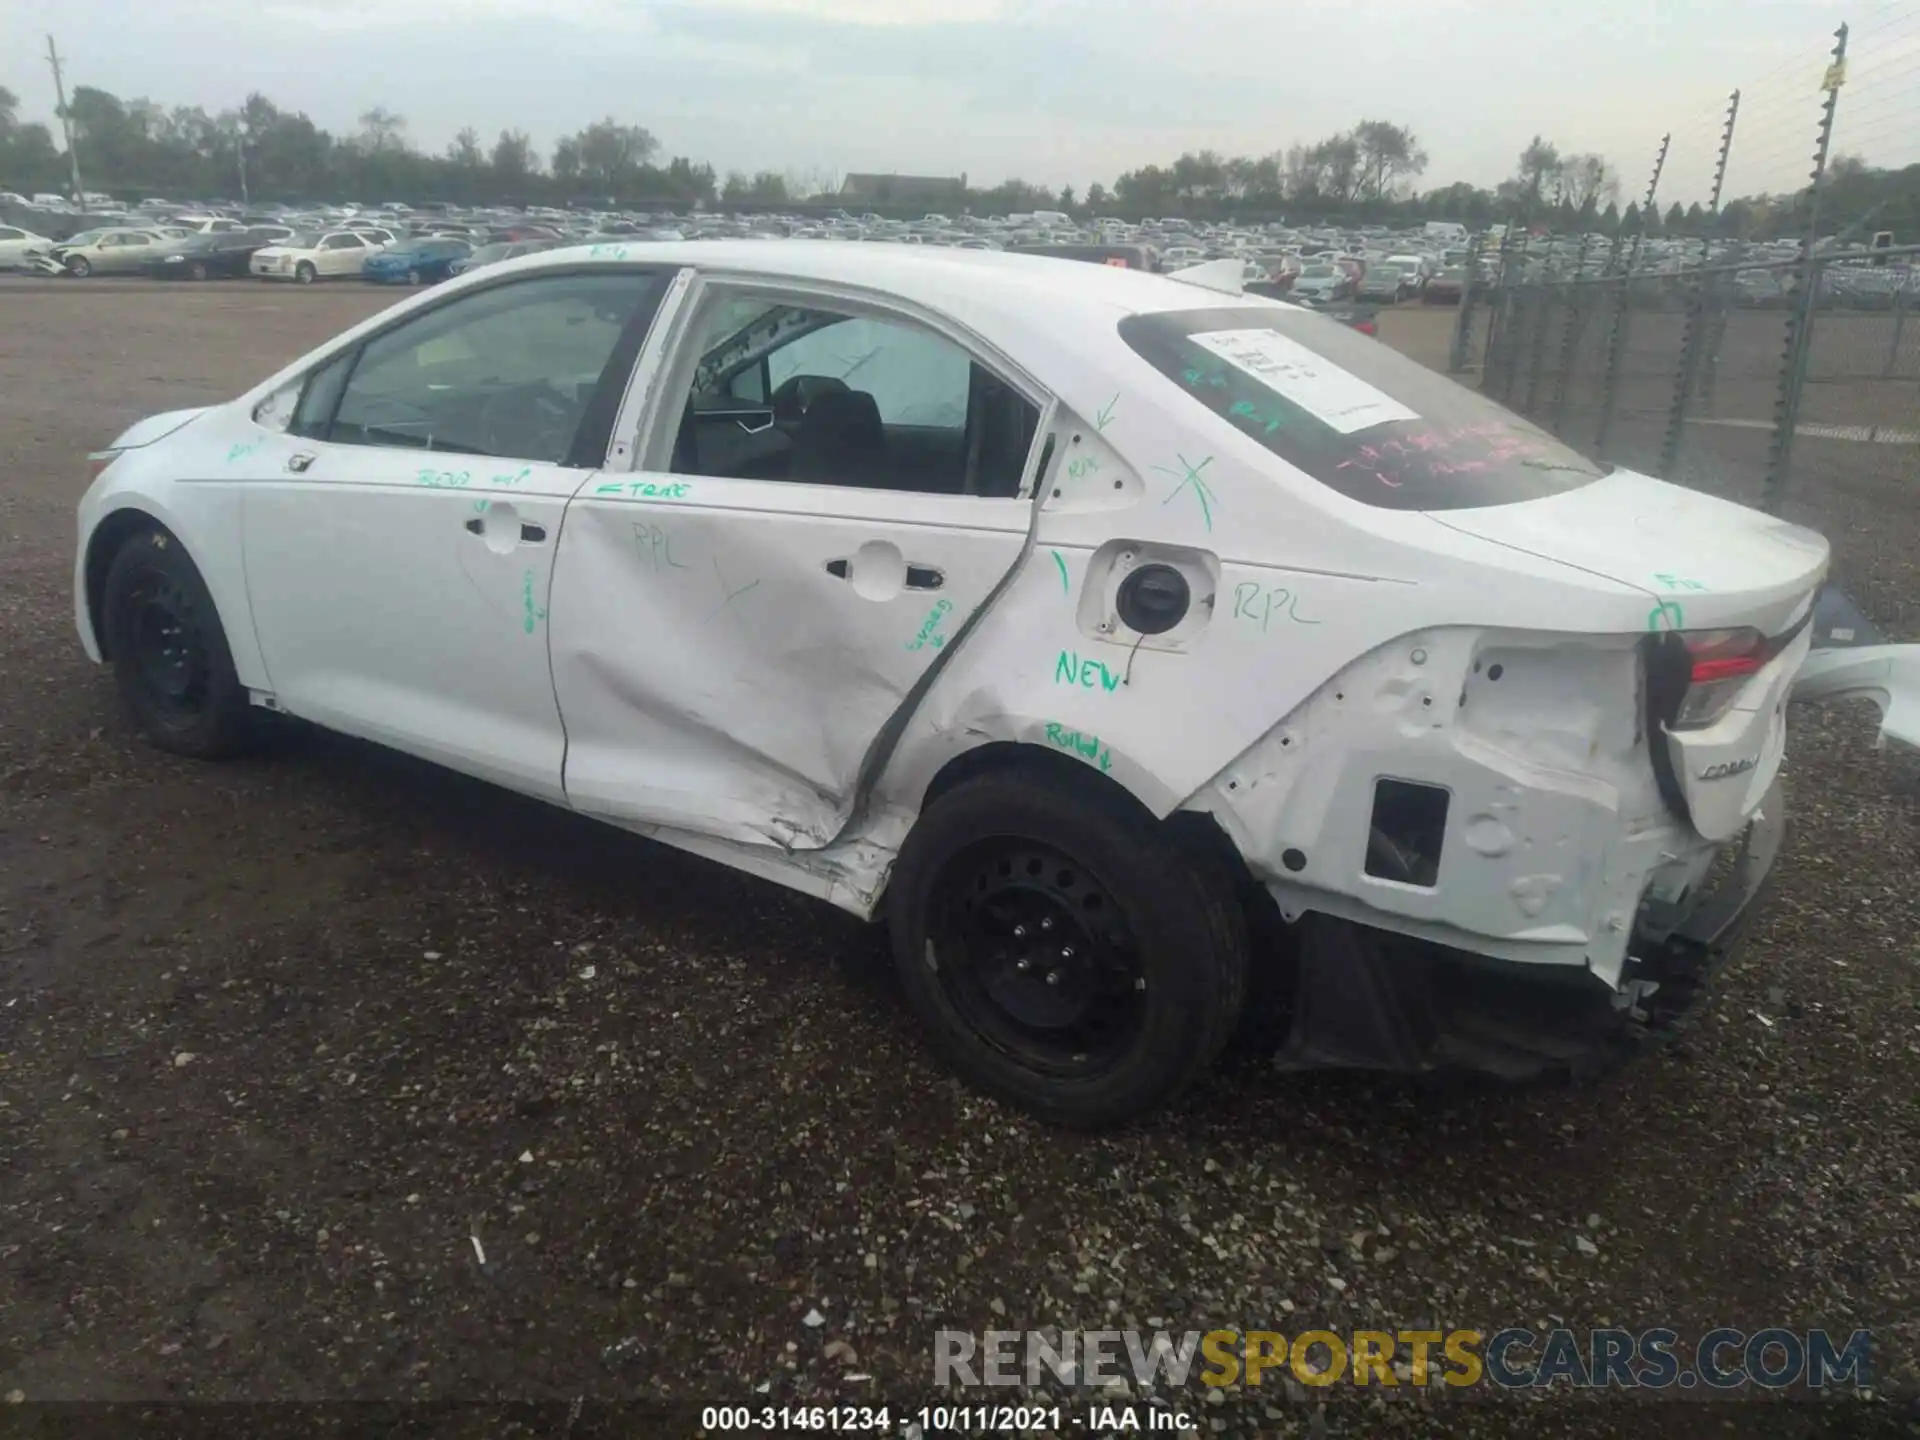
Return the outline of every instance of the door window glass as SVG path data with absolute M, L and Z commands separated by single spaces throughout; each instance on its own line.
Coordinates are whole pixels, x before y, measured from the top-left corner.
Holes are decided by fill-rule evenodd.
M 331 414 L 325 437 L 332 443 L 409 447 L 566 464 L 602 381 L 616 387 L 623 381 L 663 286 L 660 277 L 644 272 L 539 277 L 463 295 L 365 342 Z
M 1036 408 L 953 341 L 918 323 L 756 298 L 724 297 L 710 306 L 696 329 L 699 360 L 683 404 L 670 468 L 679 473 L 940 493 L 1012 496 L 1018 493 L 1038 416 Z

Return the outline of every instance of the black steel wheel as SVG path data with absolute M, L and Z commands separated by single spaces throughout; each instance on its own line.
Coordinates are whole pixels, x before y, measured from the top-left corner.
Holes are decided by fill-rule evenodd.
M 152 530 L 129 538 L 114 557 L 107 574 L 103 598 L 106 647 L 122 697 L 139 728 L 160 748 L 198 758 L 215 758 L 241 748 L 251 732 L 251 704 L 235 673 L 228 644 L 211 596 L 196 567 L 168 531 Z
M 969 1080 L 1053 1122 L 1090 1129 L 1125 1122 L 1164 1102 L 1207 1069 L 1234 1028 L 1243 1007 L 1248 959 L 1245 923 L 1229 881 L 1173 844 L 1163 826 L 1117 789 L 1040 764 L 1020 765 L 961 782 L 924 809 L 895 866 L 887 898 L 897 966 L 906 994 L 944 1057 Z
M 1111 1070 L 1138 1037 L 1145 1008 L 1147 983 L 1136 940 L 1122 908 L 1091 871 L 1053 846 L 1010 835 L 984 840 L 950 859 L 937 882 L 938 905 L 929 935 L 943 961 L 937 976 L 948 1001 L 981 1038 L 1021 1064 L 1042 1074 L 1086 1078 Z

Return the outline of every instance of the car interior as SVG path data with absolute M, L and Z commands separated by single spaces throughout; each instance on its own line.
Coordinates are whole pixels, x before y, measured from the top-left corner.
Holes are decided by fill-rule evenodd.
M 1017 496 L 1038 420 L 1036 407 L 949 340 L 912 324 L 795 307 L 763 305 L 752 319 L 703 352 L 679 425 L 670 465 L 674 473 L 934 493 L 1010 497 Z

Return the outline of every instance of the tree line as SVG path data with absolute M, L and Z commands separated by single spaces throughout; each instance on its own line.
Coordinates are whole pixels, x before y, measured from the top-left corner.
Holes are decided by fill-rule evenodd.
M 558 139 L 545 154 L 522 129 L 502 129 L 490 142 L 469 126 L 437 155 L 413 145 L 405 117 L 380 107 L 363 113 L 352 131 L 335 135 L 256 91 L 240 107 L 216 113 L 118 96 L 83 84 L 72 92 L 64 118 L 73 131 L 86 188 L 126 196 L 293 202 L 380 201 L 773 207 L 841 205 L 839 176 L 828 172 L 727 172 L 685 156 L 662 157 L 660 142 L 645 127 L 608 117 Z M 1459 182 L 1421 190 L 1430 159 L 1410 128 L 1369 118 L 1347 131 L 1259 156 L 1226 156 L 1207 149 L 1124 172 L 1109 185 L 1094 183 L 1081 195 L 1015 179 L 976 189 L 961 175 L 941 207 L 992 214 L 1052 207 L 1083 215 L 1275 218 L 1394 224 L 1446 218 L 1477 227 L 1513 220 L 1566 232 L 1588 230 L 1768 238 L 1805 229 L 1809 193 L 1735 198 L 1714 217 L 1699 204 L 1620 208 L 1620 179 L 1599 155 L 1566 152 L 1537 134 L 1520 153 L 1511 176 L 1490 189 Z M 1831 164 L 1824 213 L 1843 222 L 1864 216 L 1911 239 L 1920 227 L 1920 166 L 1886 172 L 1841 155 Z M 48 125 L 20 120 L 17 97 L 0 85 L 0 189 L 66 191 L 69 160 Z M 911 206 L 880 195 L 856 203 L 897 213 L 927 208 L 923 194 Z

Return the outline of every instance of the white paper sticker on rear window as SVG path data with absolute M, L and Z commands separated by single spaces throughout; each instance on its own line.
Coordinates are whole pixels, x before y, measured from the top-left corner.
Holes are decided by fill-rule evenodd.
M 1270 329 L 1233 329 L 1190 334 L 1190 341 L 1211 351 L 1342 434 L 1351 434 L 1378 424 L 1419 418 L 1417 413 L 1371 385 L 1337 367 L 1308 348 Z

